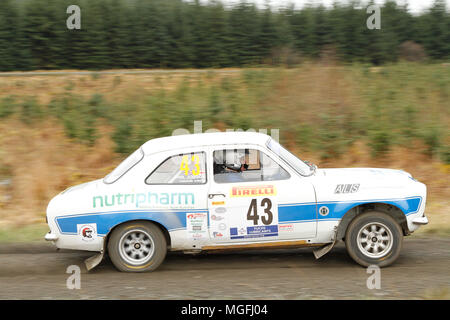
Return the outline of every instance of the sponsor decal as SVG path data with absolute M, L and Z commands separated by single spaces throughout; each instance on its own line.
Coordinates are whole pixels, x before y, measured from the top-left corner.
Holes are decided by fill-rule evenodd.
M 246 231 L 246 235 L 245 232 L 241 234 L 241 230 L 242 228 L 239 230 L 236 228 L 230 228 L 230 238 L 233 239 L 256 238 L 262 237 L 277 236 L 278 234 L 278 225 L 270 225 L 268 226 L 255 226 L 247 227 Z
M 142 208 L 159 206 L 182 207 L 182 208 L 191 207 L 195 204 L 195 198 L 193 193 L 157 193 L 149 192 L 147 193 L 121 193 L 106 195 L 98 195 L 92 197 L 92 202 L 93 208 L 102 207 L 126 205 L 128 206 L 133 205 L 137 208 Z
M 224 219 L 224 218 L 220 216 L 213 215 L 212 214 L 211 219 L 215 221 L 220 221 Z
M 261 186 L 251 186 L 233 187 L 231 191 L 231 197 L 248 197 L 265 196 L 276 195 L 276 191 L 275 186 L 271 185 L 263 185 Z
M 227 211 L 225 207 L 219 207 L 215 209 L 215 212 L 221 214 L 225 213 Z
M 226 224 L 224 223 L 220 223 L 218 227 L 220 231 L 221 230 L 222 231 L 226 230 Z
M 186 225 L 187 231 L 191 237 L 196 239 L 200 238 L 204 238 L 207 228 L 207 214 L 203 213 L 187 213 L 186 216 Z
M 319 209 L 319 214 L 323 216 L 327 216 L 329 213 L 329 208 L 326 206 L 321 206 Z
M 212 205 L 225 205 L 225 201 L 214 201 L 213 200 Z
M 97 238 L 97 225 L 95 224 L 77 224 L 77 232 L 83 241 L 89 242 L 92 241 Z
M 219 232 L 213 232 L 213 236 L 216 238 L 219 237 L 223 237 L 223 234 Z
M 333 193 L 337 194 L 354 193 L 355 193 L 359 190 L 360 184 L 338 184 L 336 187 L 335 192 Z
M 293 232 L 294 228 L 293 229 L 293 224 L 280 224 L 278 227 L 278 229 L 280 233 L 285 232 Z

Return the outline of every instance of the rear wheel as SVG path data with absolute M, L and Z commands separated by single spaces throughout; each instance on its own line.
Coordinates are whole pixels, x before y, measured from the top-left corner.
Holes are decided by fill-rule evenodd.
M 346 232 L 345 241 L 347 250 L 352 259 L 362 266 L 366 267 L 370 265 L 377 265 L 381 267 L 390 265 L 397 259 L 400 253 L 402 245 L 403 235 L 401 228 L 397 222 L 390 216 L 382 212 L 371 211 L 362 214 L 356 217 L 350 224 Z
M 113 232 L 108 243 L 108 253 L 113 263 L 118 270 L 128 272 L 138 272 L 153 271 L 164 261 L 167 250 L 167 244 L 163 233 L 156 225 L 149 222 L 129 222 L 118 227 Z

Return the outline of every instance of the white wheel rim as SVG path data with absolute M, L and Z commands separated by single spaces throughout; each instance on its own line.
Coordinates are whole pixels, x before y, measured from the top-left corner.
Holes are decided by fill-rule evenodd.
M 149 261 L 152 257 L 154 253 L 154 241 L 150 234 L 143 230 L 139 229 L 133 229 L 128 231 L 120 238 L 119 243 L 119 253 L 122 259 L 126 261 L 128 264 L 135 265 L 140 265 L 144 264 Z
M 359 251 L 364 255 L 368 257 L 377 259 L 383 257 L 388 254 L 391 250 L 393 245 L 393 235 L 390 229 L 385 225 L 381 223 L 377 222 L 372 222 L 363 226 L 359 231 L 357 237 L 357 243 Z

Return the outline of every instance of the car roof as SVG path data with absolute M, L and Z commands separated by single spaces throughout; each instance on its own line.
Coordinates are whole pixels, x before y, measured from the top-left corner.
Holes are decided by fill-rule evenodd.
M 235 144 L 248 144 L 265 145 L 270 138 L 271 137 L 266 134 L 255 132 L 215 132 L 211 133 L 203 133 L 180 135 L 158 138 L 153 139 L 148 141 L 142 145 L 143 154 L 149 154 L 183 148 L 218 145 Z

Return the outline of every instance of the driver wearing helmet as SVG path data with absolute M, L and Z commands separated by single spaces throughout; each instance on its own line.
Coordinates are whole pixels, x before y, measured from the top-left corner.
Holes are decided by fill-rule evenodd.
M 223 153 L 215 156 L 214 167 L 214 175 L 218 174 L 221 175 L 223 182 L 240 182 L 244 180 L 241 174 L 242 172 L 247 170 L 249 166 L 247 160 L 248 158 L 245 152 L 240 150 L 234 150 L 232 154 L 224 154 L 232 150 L 223 150 Z M 231 162 L 230 159 L 232 155 Z
M 240 157 L 239 158 L 238 163 L 229 164 L 225 164 L 226 169 L 236 172 L 240 173 L 247 170 L 249 166 L 246 160 L 247 160 L 245 155 Z

